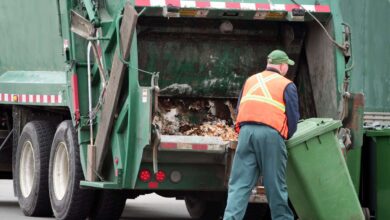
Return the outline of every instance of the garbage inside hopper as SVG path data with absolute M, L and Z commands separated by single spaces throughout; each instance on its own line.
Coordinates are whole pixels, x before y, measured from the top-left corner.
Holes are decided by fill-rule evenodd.
M 183 133 L 186 135 L 209 136 L 215 136 L 220 137 L 224 140 L 229 141 L 235 141 L 238 139 L 238 135 L 231 126 L 229 126 L 221 122 L 211 123 L 207 122 L 199 126 L 197 126 Z
M 222 100 L 211 100 L 207 99 L 197 100 L 180 99 L 164 98 L 160 98 L 158 111 L 154 119 L 154 123 L 158 125 L 163 135 L 174 135 L 197 136 L 210 136 L 219 137 L 226 141 L 236 141 L 238 137 L 233 127 L 232 110 L 230 101 Z

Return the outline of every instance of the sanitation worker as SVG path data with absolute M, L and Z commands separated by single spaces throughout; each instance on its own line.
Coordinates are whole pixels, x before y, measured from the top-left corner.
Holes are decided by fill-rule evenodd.
M 229 183 L 227 206 L 224 215 L 224 220 L 239 220 L 243 219 L 248 203 L 251 191 L 257 182 L 261 173 L 262 175 L 267 198 L 271 212 L 271 216 L 273 220 L 286 220 L 293 219 L 293 214 L 288 205 L 288 195 L 286 183 L 286 174 L 287 152 L 284 140 L 289 139 L 296 130 L 299 117 L 298 99 L 296 86 L 288 79 L 284 77 L 288 71 L 289 65 L 294 65 L 294 61 L 289 58 L 286 53 L 280 50 L 274 50 L 268 56 L 267 68 L 263 72 L 250 76 L 245 83 L 238 101 L 237 108 L 238 112 L 236 126 L 236 131 L 239 132 L 238 144 L 235 155 Z

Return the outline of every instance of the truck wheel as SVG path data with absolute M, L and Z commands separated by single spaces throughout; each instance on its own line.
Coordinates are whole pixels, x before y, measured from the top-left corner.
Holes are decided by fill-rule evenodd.
M 98 190 L 95 195 L 95 202 L 90 214 L 89 219 L 94 220 L 115 220 L 119 219 L 122 213 L 126 203 L 127 197 L 127 192 L 122 190 Z
M 49 159 L 51 144 L 55 129 L 49 122 L 43 121 L 31 121 L 25 125 L 19 139 L 16 154 L 15 172 L 13 177 L 19 204 L 23 212 L 27 216 L 49 216 L 52 214 L 50 206 L 48 187 L 48 175 Z
M 54 215 L 57 219 L 85 219 L 89 213 L 92 203 L 93 192 L 94 191 L 80 188 L 80 181 L 84 179 L 80 159 L 80 154 L 76 131 L 70 121 L 63 121 L 58 127 L 53 140 L 51 153 L 50 154 L 49 177 L 49 192 L 51 204 Z
M 186 207 L 191 217 L 195 219 L 208 220 L 213 219 L 217 220 L 221 218 L 223 214 L 225 206 L 225 202 L 210 201 L 206 201 L 199 199 L 195 197 L 186 197 L 185 200 Z

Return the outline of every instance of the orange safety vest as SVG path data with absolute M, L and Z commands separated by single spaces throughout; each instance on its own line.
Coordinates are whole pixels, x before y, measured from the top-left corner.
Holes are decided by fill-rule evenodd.
M 284 90 L 291 81 L 277 73 L 269 71 L 264 71 L 248 78 L 244 86 L 240 102 L 238 115 L 237 118 L 237 126 L 242 122 L 258 122 L 269 126 L 277 130 L 286 140 L 288 133 L 287 118 L 285 112 Z

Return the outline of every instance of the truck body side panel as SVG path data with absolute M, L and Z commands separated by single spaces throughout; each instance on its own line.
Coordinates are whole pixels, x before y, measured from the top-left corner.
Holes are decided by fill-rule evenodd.
M 344 19 L 352 28 L 352 45 L 354 64 L 351 75 L 351 90 L 355 92 L 364 92 L 366 101 L 365 106 L 365 112 L 390 112 L 390 80 L 389 76 L 390 70 L 390 62 L 386 62 L 390 56 L 390 29 L 387 21 L 390 8 L 390 2 L 386 0 L 371 1 L 357 0 L 345 0 L 339 2 Z
M 62 51 L 63 46 L 59 23 L 60 25 L 57 5 L 57 1 L 48 0 L 30 1 L 24 1 L 4 0 L 0 2 L 0 39 L 2 39 L 0 42 L 0 74 L 6 71 L 18 70 L 33 71 L 58 71 L 63 70 L 64 66 L 63 52 Z

